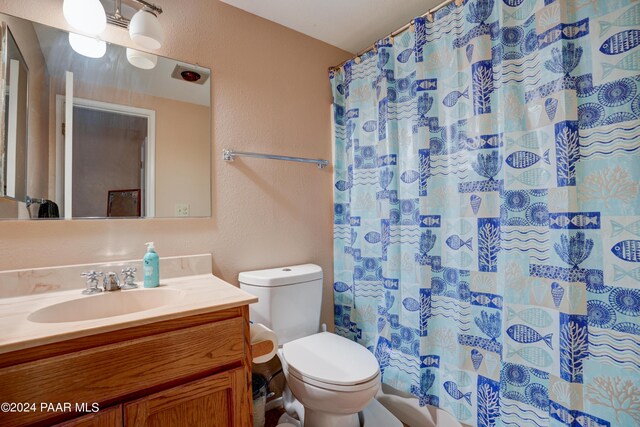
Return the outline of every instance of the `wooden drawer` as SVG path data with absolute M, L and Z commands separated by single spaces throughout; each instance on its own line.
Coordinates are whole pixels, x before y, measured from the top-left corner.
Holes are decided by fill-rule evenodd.
M 154 389 L 165 384 L 174 384 L 202 373 L 210 373 L 223 366 L 241 365 L 244 357 L 244 322 L 242 317 L 231 319 L 154 335 L 21 364 L 0 369 L 0 400 L 7 402 L 35 402 L 39 408 L 40 402 L 55 403 L 97 402 L 104 407 L 127 396 L 138 395 L 143 391 Z M 27 413 L 0 413 L 0 426 L 22 425 L 40 421 L 61 414 L 37 412 Z

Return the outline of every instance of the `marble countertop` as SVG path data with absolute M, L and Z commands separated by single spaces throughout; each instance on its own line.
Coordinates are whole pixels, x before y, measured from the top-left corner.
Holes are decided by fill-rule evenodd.
M 258 298 L 210 274 L 203 274 L 162 280 L 159 288 L 145 289 L 142 292 L 153 292 L 158 289 L 176 289 L 181 291 L 181 297 L 165 305 L 151 309 L 110 317 L 89 320 L 54 323 L 39 323 L 29 320 L 29 315 L 35 311 L 48 306 L 82 298 L 100 298 L 103 294 L 84 296 L 77 289 L 71 290 L 0 299 L 0 354 L 81 337 L 123 329 L 146 324 L 237 307 L 257 302 Z M 139 290 L 129 291 L 121 291 L 124 297 L 127 292 L 140 292 Z

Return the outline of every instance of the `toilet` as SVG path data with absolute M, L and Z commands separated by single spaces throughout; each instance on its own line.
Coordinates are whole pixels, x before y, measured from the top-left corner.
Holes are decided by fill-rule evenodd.
M 343 337 L 327 332 L 319 332 L 323 274 L 319 266 L 310 264 L 239 273 L 240 288 L 258 297 L 260 301 L 250 306 L 250 317 L 252 322 L 264 324 L 275 332 L 281 346 L 278 351 L 287 385 L 284 396 L 286 410 L 297 405 L 286 403 L 292 394 L 303 408 L 298 415 L 305 427 L 389 427 L 402 424 L 374 399 L 380 387 L 380 370 L 375 356 L 364 347 Z M 376 413 L 375 417 L 367 417 L 367 413 Z

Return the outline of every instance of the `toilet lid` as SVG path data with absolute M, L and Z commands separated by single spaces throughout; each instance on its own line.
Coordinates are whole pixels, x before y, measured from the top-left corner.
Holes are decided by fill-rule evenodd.
M 369 381 L 377 376 L 379 372 L 379 367 L 375 356 L 364 347 L 343 337 L 327 332 L 322 332 L 283 344 L 283 355 L 290 370 L 299 372 L 302 376 L 325 383 L 339 385 L 353 385 Z

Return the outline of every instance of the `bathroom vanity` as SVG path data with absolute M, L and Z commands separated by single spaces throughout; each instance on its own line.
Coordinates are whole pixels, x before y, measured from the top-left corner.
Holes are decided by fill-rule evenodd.
M 251 365 L 248 307 L 256 298 L 210 274 L 164 280 L 160 288 L 123 291 L 83 296 L 78 289 L 18 297 L 0 299 L 0 400 L 14 406 L 0 412 L 0 426 L 36 425 L 85 426 L 170 426 L 181 425 L 252 426 Z M 123 302 L 135 293 L 139 293 L 131 301 L 147 295 L 154 299 L 156 307 L 136 311 L 137 303 Z M 91 318 L 106 315 L 97 308 L 104 301 L 117 314 L 109 317 Z M 118 305 L 106 300 L 117 293 L 122 300 Z M 153 292 L 165 292 L 165 297 L 152 297 Z M 90 310 L 83 309 L 83 300 L 89 304 Z

